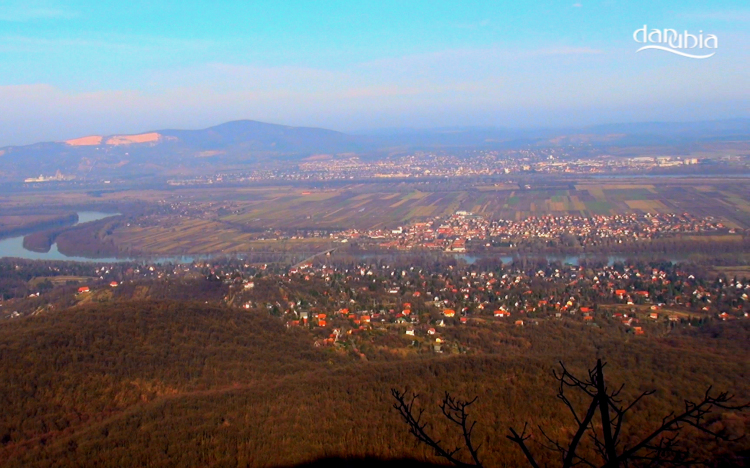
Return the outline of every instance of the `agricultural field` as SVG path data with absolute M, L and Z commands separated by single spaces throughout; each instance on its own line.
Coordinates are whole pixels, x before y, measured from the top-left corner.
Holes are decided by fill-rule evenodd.
M 179 192 L 180 199 L 170 202 L 182 206 L 190 206 L 192 215 L 156 217 L 152 222 L 117 228 L 111 236 L 123 251 L 137 251 L 158 254 L 196 254 L 213 252 L 234 253 L 249 251 L 313 251 L 330 247 L 325 238 L 293 239 L 258 234 L 268 230 L 320 230 L 393 228 L 412 222 L 450 215 L 459 210 L 469 211 L 492 218 L 512 219 L 548 215 L 610 215 L 636 212 L 651 213 L 689 212 L 701 216 L 717 216 L 729 227 L 750 228 L 750 195 L 742 184 L 725 184 L 720 188 L 706 184 L 695 187 L 692 183 L 646 184 L 639 182 L 596 183 L 586 181 L 568 184 L 505 184 L 461 187 L 450 190 L 435 185 L 398 183 L 353 184 L 338 188 L 283 188 L 220 190 L 193 190 Z M 217 203 L 221 203 L 221 209 L 215 209 Z
M 695 186 L 693 181 L 653 184 L 619 182 L 615 183 L 585 182 L 565 185 L 523 184 L 475 187 L 471 185 L 453 190 L 444 190 L 418 184 L 383 184 L 380 190 L 355 185 L 335 191 L 292 191 L 286 194 L 252 202 L 240 202 L 238 211 L 221 219 L 225 221 L 255 227 L 260 226 L 278 228 L 353 228 L 367 229 L 393 227 L 402 224 L 451 214 L 458 210 L 469 211 L 495 219 L 521 219 L 531 216 L 558 215 L 612 215 L 636 212 L 647 213 L 690 213 L 700 217 L 711 216 L 720 217 L 728 227 L 750 228 L 750 191 L 744 183 L 731 183 Z
M 633 213 L 689 213 L 701 217 L 714 216 L 729 228 L 750 229 L 750 186 L 745 179 L 712 178 L 626 179 L 572 179 L 531 177 L 520 181 L 489 182 L 465 180 L 357 183 L 333 185 L 220 186 L 138 190 L 128 188 L 101 192 L 29 193 L 0 195 L 0 207 L 13 207 L 14 213 L 23 214 L 24 207 L 37 206 L 46 199 L 45 210 L 57 210 L 61 213 L 79 209 L 111 211 L 115 210 L 126 215 L 127 220 L 96 235 L 97 239 L 111 241 L 121 253 L 157 254 L 184 254 L 233 253 L 256 251 L 313 251 L 329 247 L 325 232 L 346 229 L 390 229 L 410 223 L 448 216 L 459 210 L 469 211 L 493 219 L 522 219 L 533 216 L 560 215 L 594 216 Z M 321 230 L 315 238 L 293 238 L 295 230 L 304 231 Z
M 167 226 L 155 225 L 141 227 L 136 225 L 126 226 L 115 230 L 111 237 L 121 252 L 133 255 L 198 255 L 208 253 L 220 253 L 229 254 L 249 252 L 272 252 L 301 251 L 313 253 L 329 247 L 329 240 L 325 238 L 293 239 L 278 239 L 271 236 L 265 237 L 244 232 L 227 223 L 200 219 L 182 218 Z
M 330 229 L 351 228 L 370 229 L 394 226 L 415 220 L 450 214 L 469 205 L 471 197 L 468 192 L 429 192 L 418 189 L 401 190 L 393 192 L 387 189 L 377 192 L 357 193 L 357 186 L 346 190 L 314 192 L 293 193 L 262 202 L 248 203 L 239 212 L 222 218 L 225 221 L 254 227 L 259 226 L 275 228 L 319 228 Z

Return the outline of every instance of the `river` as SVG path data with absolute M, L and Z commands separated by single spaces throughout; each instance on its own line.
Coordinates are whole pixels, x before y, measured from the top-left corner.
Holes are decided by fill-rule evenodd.
M 92 262 L 92 261 L 109 263 L 130 260 L 128 259 L 104 258 L 93 259 L 91 258 L 72 256 L 67 256 L 59 252 L 56 242 L 53 244 L 48 252 L 35 252 L 28 250 L 23 247 L 23 240 L 25 235 L 0 240 L 0 258 L 5 257 L 10 257 L 34 260 L 56 260 L 71 261 Z M 75 225 L 91 222 L 119 215 L 119 213 L 108 213 L 89 211 L 83 211 L 78 213 L 78 221 Z
M 140 258 L 124 257 L 112 258 L 94 258 L 75 256 L 68 256 L 58 251 L 57 243 L 53 244 L 48 252 L 34 252 L 23 248 L 24 235 L 0 240 L 0 258 L 9 257 L 33 260 L 49 260 L 106 263 L 145 261 L 152 263 L 191 263 L 196 260 L 211 258 L 211 255 L 186 256 L 167 256 L 155 258 L 144 257 Z M 582 255 L 531 255 L 526 258 L 545 258 L 549 261 L 559 261 L 564 264 L 577 265 L 584 259 L 597 260 L 606 258 L 608 264 L 611 265 L 616 262 L 624 262 L 629 257 L 618 255 L 603 256 L 597 255 L 588 256 Z M 504 263 L 512 263 L 516 257 L 506 256 L 462 254 L 451 254 L 456 258 L 472 264 L 481 258 L 492 258 L 500 260 Z M 78 213 L 79 220 L 75 225 L 91 222 L 119 215 L 119 213 L 107 213 L 91 211 L 83 211 Z M 362 259 L 385 257 L 399 254 L 383 253 L 353 254 Z M 674 261 L 686 260 L 677 258 L 667 258 L 667 260 Z
M 0 240 L 0 258 L 8 257 L 35 260 L 74 261 L 80 262 L 101 263 L 136 262 L 146 262 L 154 264 L 173 263 L 191 263 L 197 260 L 210 258 L 212 255 L 198 255 L 194 256 L 188 255 L 153 257 L 109 257 L 105 258 L 97 257 L 67 256 L 59 251 L 56 243 L 53 244 L 48 252 L 36 252 L 28 250 L 23 247 L 23 240 L 25 235 L 18 236 Z M 107 213 L 91 211 L 78 212 L 78 222 L 72 225 L 73 226 L 120 215 L 120 213 Z

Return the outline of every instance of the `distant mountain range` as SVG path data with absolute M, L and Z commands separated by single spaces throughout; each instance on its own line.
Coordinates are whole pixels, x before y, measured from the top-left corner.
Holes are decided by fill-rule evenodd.
M 132 135 L 92 135 L 60 142 L 49 142 L 0 148 L 0 177 L 8 181 L 56 173 L 80 175 L 89 174 L 102 177 L 187 174 L 205 170 L 232 169 L 281 161 L 295 161 L 316 154 L 336 154 L 353 153 L 375 158 L 388 154 L 423 149 L 462 149 L 479 148 L 498 149 L 529 146 L 544 146 L 589 144 L 595 146 L 678 145 L 721 140 L 750 140 L 750 119 L 680 123 L 641 123 L 600 125 L 580 128 L 523 130 L 496 128 L 451 128 L 427 130 L 394 129 L 353 135 L 320 128 L 295 127 L 244 120 L 230 122 L 200 130 L 160 130 Z
M 164 175 L 189 173 L 203 169 L 230 168 L 277 159 L 297 158 L 319 153 L 360 152 L 368 148 L 369 138 L 349 135 L 325 129 L 285 126 L 244 120 L 231 122 L 200 130 L 160 130 L 132 135 L 92 135 L 60 142 L 49 142 L 0 148 L 0 175 L 14 179 L 54 173 L 59 170 L 63 173 L 94 174 L 105 177 L 109 176 Z

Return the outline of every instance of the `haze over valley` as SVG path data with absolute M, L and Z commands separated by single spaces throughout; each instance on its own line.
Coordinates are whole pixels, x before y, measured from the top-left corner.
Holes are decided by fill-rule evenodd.
M 0 467 L 486 467 L 717 468 L 750 466 L 750 75 L 750 11 L 746 2 L 469 1 L 352 2 L 3 0 L 0 14 Z

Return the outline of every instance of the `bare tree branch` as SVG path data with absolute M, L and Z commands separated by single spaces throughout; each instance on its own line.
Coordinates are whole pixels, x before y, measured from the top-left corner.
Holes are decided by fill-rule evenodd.
M 626 417 L 644 398 L 653 395 L 654 391 L 644 391 L 629 403 L 623 403 L 619 396 L 623 389 L 623 385 L 608 391 L 604 372 L 605 364 L 598 359 L 596 366 L 589 370 L 587 379 L 578 379 L 561 363 L 561 372 L 552 371 L 558 382 L 558 399 L 566 406 L 577 426 L 574 434 L 566 445 L 548 435 L 543 427 L 538 428 L 544 440 L 538 442 L 543 448 L 560 454 L 563 468 L 570 468 L 582 465 L 592 468 L 617 468 L 634 464 L 640 467 L 662 466 L 685 467 L 701 463 L 691 455 L 690 448 L 680 441 L 681 432 L 687 425 L 717 440 L 728 441 L 738 440 L 709 427 L 709 416 L 717 409 L 728 411 L 741 411 L 750 407 L 750 403 L 732 404 L 733 396 L 726 392 L 713 396 L 709 386 L 702 400 L 697 402 L 687 400 L 681 413 L 672 412 L 664 416 L 659 426 L 629 448 L 622 448 L 621 438 Z M 422 421 L 423 410 L 415 408 L 416 394 L 407 399 L 406 392 L 391 389 L 392 394 L 396 401 L 394 405 L 416 439 L 432 448 L 437 455 L 458 466 L 482 466 L 478 454 L 481 444 L 475 447 L 472 438 L 476 422 L 470 422 L 468 409 L 478 399 L 464 400 L 454 398 L 447 391 L 440 406 L 444 418 L 461 428 L 461 438 L 473 462 L 466 463 L 459 456 L 461 445 L 451 449 L 444 448 L 441 442 L 428 434 L 427 423 Z M 512 427 L 506 437 L 520 448 L 532 468 L 540 467 L 527 443 L 532 435 L 526 432 L 529 424 L 525 424 L 520 434 Z M 582 393 L 588 404 L 585 414 L 581 413 L 565 392 L 570 390 Z M 585 457 L 594 454 L 590 460 Z
M 597 361 L 596 372 L 594 376 L 597 389 L 598 401 L 601 420 L 604 443 L 605 461 L 613 460 L 617 458 L 615 441 L 612 435 L 612 429 L 609 411 L 611 395 L 607 395 L 604 379 L 604 366 L 600 358 Z
M 737 440 L 710 430 L 702 424 L 706 415 L 710 413 L 715 406 L 727 410 L 740 411 L 750 407 L 750 403 L 735 405 L 727 404 L 733 397 L 724 392 L 715 397 L 710 396 L 711 386 L 706 391 L 704 399 L 697 403 L 685 401 L 685 412 L 676 415 L 672 413 L 665 417 L 661 425 L 639 442 L 632 447 L 623 451 L 616 461 L 618 463 L 632 458 L 640 450 L 651 447 L 650 443 L 664 433 L 678 432 L 682 428 L 682 424 L 687 424 L 719 440 L 728 441 L 733 441 Z M 669 439 L 672 447 L 676 436 Z
M 415 413 L 414 404 L 419 395 L 413 394 L 407 402 L 406 391 L 402 392 L 391 388 L 391 393 L 396 401 L 393 406 L 398 412 L 409 427 L 409 431 L 418 441 L 432 448 L 438 456 L 444 458 L 455 465 L 465 467 L 472 466 L 483 467 L 477 454 L 480 446 L 474 447 L 471 438 L 475 422 L 468 426 L 468 414 L 465 409 L 475 402 L 477 397 L 470 401 L 455 400 L 446 392 L 444 399 L 440 406 L 445 417 L 461 427 L 465 445 L 475 463 L 465 463 L 455 456 L 461 451 L 461 447 L 457 447 L 451 450 L 443 448 L 440 440 L 435 440 L 426 432 L 427 423 L 422 421 L 423 409 Z
M 607 389 L 604 371 L 605 364 L 599 359 L 596 366 L 588 371 L 588 379 L 580 379 L 569 372 L 561 362 L 561 372 L 552 371 L 559 384 L 557 397 L 567 407 L 577 426 L 576 432 L 566 447 L 547 435 L 543 428 L 539 427 L 541 434 L 551 445 L 542 444 L 546 449 L 558 452 L 563 456 L 562 467 L 567 468 L 582 464 L 592 467 L 612 468 L 627 466 L 629 462 L 638 462 L 638 466 L 691 466 L 698 463 L 690 454 L 690 449 L 679 444 L 680 431 L 686 426 L 690 426 L 718 440 L 731 441 L 736 440 L 709 428 L 706 422 L 708 415 L 717 408 L 732 411 L 740 411 L 750 407 L 750 403 L 738 405 L 730 404 L 732 396 L 725 392 L 712 397 L 710 386 L 700 402 L 686 401 L 684 411 L 678 414 L 671 412 L 663 418 L 659 427 L 630 448 L 620 450 L 620 439 L 626 416 L 645 397 L 652 395 L 654 391 L 643 392 L 628 404 L 623 404 L 619 396 L 624 386 L 611 391 Z M 530 436 L 526 436 L 525 427 L 520 437 L 512 427 L 508 438 L 519 446 L 533 467 L 538 466 L 526 443 Z M 565 391 L 571 389 L 591 398 L 585 417 L 581 417 Z M 587 433 L 594 450 L 601 459 L 601 465 L 578 454 L 583 436 Z M 597 413 L 600 426 L 593 423 Z
M 581 439 L 588 428 L 589 424 L 594 417 L 598 404 L 598 397 L 594 397 L 590 405 L 585 418 L 584 418 L 570 443 L 566 456 L 563 463 L 563 467 L 567 468 L 571 467 L 575 456 L 576 458 L 575 452 Z
M 512 428 L 510 428 L 511 435 L 505 436 L 509 439 L 519 445 L 530 464 L 534 468 L 540 468 L 534 457 L 529 450 L 525 443 L 531 436 L 526 434 L 527 423 L 525 424 L 523 429 L 520 435 Z
M 481 445 L 474 448 L 472 442 L 471 437 L 476 421 L 467 427 L 467 423 L 468 415 L 465 409 L 476 401 L 478 397 L 476 397 L 470 401 L 455 400 L 447 391 L 440 406 L 443 415 L 451 421 L 461 427 L 465 444 L 476 466 L 481 466 L 478 456 L 478 450 Z

